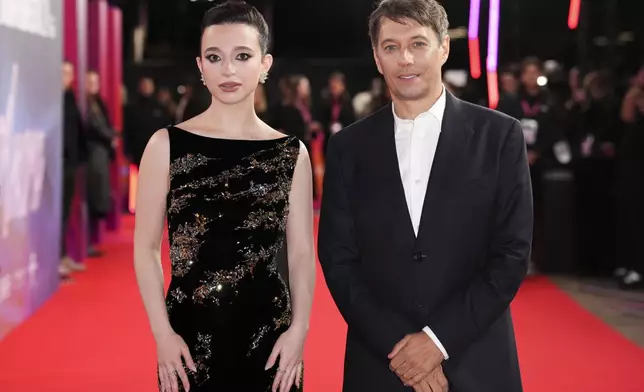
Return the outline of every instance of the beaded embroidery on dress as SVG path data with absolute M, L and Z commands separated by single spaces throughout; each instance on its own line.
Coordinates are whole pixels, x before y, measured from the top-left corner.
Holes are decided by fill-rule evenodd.
M 266 371 L 264 367 L 276 341 L 289 327 L 291 320 L 291 302 L 288 287 L 278 271 L 275 257 L 283 245 L 289 208 L 288 200 L 300 146 L 299 140 L 293 137 L 268 140 L 242 140 L 209 138 L 191 133 L 176 127 L 170 127 L 170 188 L 167 197 L 167 213 L 172 275 L 166 301 L 171 326 L 186 342 L 198 370 L 194 373 L 184 367 L 189 376 L 191 391 L 270 391 L 278 365 Z M 294 386 L 291 391 L 299 390 Z

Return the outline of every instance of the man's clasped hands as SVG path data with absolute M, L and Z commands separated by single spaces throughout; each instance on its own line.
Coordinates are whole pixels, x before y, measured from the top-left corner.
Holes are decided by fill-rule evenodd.
M 448 382 L 443 372 L 441 364 L 444 359 L 443 354 L 432 340 L 424 331 L 406 335 L 401 341 L 397 343 L 388 357 L 390 361 L 390 368 L 402 381 L 407 386 L 413 387 L 416 392 L 448 392 Z

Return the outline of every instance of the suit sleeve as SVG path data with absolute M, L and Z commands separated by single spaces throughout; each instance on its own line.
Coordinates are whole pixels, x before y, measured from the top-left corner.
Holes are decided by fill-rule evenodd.
M 320 215 L 318 246 L 319 258 L 329 290 L 351 333 L 361 340 L 362 344 L 385 362 L 389 362 L 387 356 L 393 348 L 406 334 L 419 331 L 421 327 L 412 325 L 409 320 L 404 319 L 379 303 L 361 275 L 361 262 L 351 210 L 347 195 L 337 136 L 332 136 L 329 141 L 323 191 L 324 195 Z
M 515 296 L 526 274 L 531 247 L 533 228 L 533 208 L 531 184 L 525 144 L 520 123 L 513 121 L 503 145 L 499 165 L 499 175 L 496 193 L 494 223 L 490 244 L 484 265 L 465 290 L 456 295 L 429 315 L 428 325 L 438 338 L 452 359 L 459 355 L 496 321 L 502 316 Z

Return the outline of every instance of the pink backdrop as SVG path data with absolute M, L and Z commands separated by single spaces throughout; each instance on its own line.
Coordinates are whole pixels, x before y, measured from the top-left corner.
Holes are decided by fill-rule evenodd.
M 120 92 L 122 76 L 122 13 L 119 8 L 109 6 L 106 0 L 64 0 L 64 57 L 75 64 L 77 69 L 77 80 L 76 87 L 78 104 L 83 112 L 85 107 L 84 78 L 87 69 L 94 69 L 100 74 L 102 88 L 101 95 L 108 109 L 111 121 L 116 130 L 120 132 L 122 125 L 121 93 Z M 70 256 L 81 262 L 87 254 L 88 235 L 86 207 L 84 203 L 84 177 L 81 171 L 77 185 L 77 192 L 66 238 Z M 109 230 L 116 230 L 120 225 L 120 214 L 123 208 L 122 197 L 123 191 L 119 181 L 122 164 L 122 155 L 120 151 L 111 169 L 113 196 L 113 208 L 104 226 Z M 100 242 L 100 232 L 97 238 L 92 239 L 93 243 Z

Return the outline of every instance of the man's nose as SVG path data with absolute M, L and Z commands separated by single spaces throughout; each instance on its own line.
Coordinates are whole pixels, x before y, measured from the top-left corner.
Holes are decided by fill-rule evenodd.
M 400 62 L 400 65 L 404 66 L 408 66 L 413 64 L 414 60 L 412 53 L 408 50 L 406 49 L 402 51 L 401 50 L 401 54 L 399 62 Z

